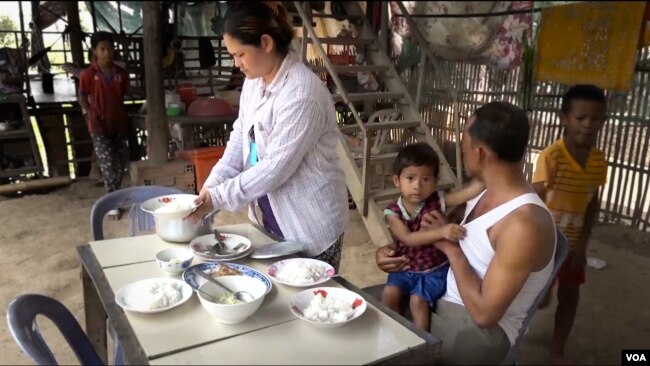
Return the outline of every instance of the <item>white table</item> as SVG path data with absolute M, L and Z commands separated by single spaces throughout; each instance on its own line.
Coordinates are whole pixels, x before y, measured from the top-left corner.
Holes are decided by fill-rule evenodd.
M 196 296 L 177 308 L 159 314 L 143 314 L 124 311 L 114 302 L 114 293 L 121 287 L 136 280 L 168 276 L 157 267 L 154 256 L 159 250 L 187 245 L 167 243 L 155 234 L 93 242 L 77 248 L 82 261 L 87 333 L 101 356 L 106 360 L 106 318 L 123 346 L 128 363 L 134 364 L 358 364 L 426 361 L 438 351 L 439 341 L 429 334 L 416 329 L 412 324 L 342 278 L 337 278 L 321 285 L 347 288 L 358 293 L 366 299 L 368 307 L 363 316 L 340 328 L 330 329 L 316 328 L 296 318 L 289 309 L 289 299 L 301 289 L 274 283 L 272 291 L 267 295 L 260 309 L 243 323 L 232 325 L 220 324 L 202 308 Z M 219 227 L 220 231 L 247 236 L 255 247 L 275 242 L 251 223 Z M 236 261 L 265 273 L 268 267 L 279 259 L 257 260 L 247 258 Z M 193 265 L 203 261 L 194 258 Z

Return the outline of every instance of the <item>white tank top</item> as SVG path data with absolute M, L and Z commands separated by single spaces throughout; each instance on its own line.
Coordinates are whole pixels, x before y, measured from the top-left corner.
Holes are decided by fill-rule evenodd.
M 466 238 L 460 241 L 460 246 L 470 265 L 482 280 L 485 276 L 488 267 L 495 253 L 490 242 L 487 231 L 498 222 L 514 210 L 524 205 L 529 204 L 537 205 L 544 208 L 548 211 L 547 207 L 536 193 L 524 194 L 509 201 L 476 218 L 472 222 L 466 223 L 467 217 L 472 211 L 480 199 L 485 193 L 485 191 L 477 197 L 467 203 L 464 219 L 462 223 L 466 230 Z M 502 318 L 498 323 L 508 336 L 510 342 L 513 346 L 525 318 L 533 303 L 548 281 L 552 273 L 555 253 L 555 242 L 553 253 L 548 264 L 541 270 L 530 274 L 522 289 L 506 311 Z M 465 306 L 464 305 L 459 293 L 453 271 L 449 270 L 447 278 L 447 290 L 442 299 Z

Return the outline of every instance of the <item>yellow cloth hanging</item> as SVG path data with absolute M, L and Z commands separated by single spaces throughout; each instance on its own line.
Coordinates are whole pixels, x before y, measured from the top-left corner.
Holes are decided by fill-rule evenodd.
M 588 83 L 607 89 L 618 91 L 627 91 L 631 89 L 636 61 L 637 51 L 646 2 L 589 2 L 551 7 L 543 9 L 538 40 L 535 79 L 539 81 L 551 81 L 569 85 Z

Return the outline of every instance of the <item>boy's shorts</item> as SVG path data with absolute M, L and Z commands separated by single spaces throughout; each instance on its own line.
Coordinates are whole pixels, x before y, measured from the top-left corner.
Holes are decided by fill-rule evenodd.
M 557 278 L 559 283 L 580 285 L 585 283 L 585 268 L 584 266 L 576 271 L 572 271 L 571 264 L 575 255 L 573 251 L 569 251 L 566 259 L 563 263 L 558 273 Z
M 416 295 L 428 301 L 431 307 L 435 306 L 435 302 L 443 296 L 446 291 L 446 285 L 447 273 L 449 269 L 449 264 L 428 273 L 414 272 L 393 272 L 388 275 L 386 286 L 394 286 L 399 288 L 403 294 Z

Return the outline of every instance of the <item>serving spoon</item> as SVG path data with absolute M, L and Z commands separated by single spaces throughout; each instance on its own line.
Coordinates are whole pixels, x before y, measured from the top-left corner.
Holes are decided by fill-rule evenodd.
M 253 295 L 246 291 L 238 291 L 234 292 L 214 278 L 201 270 L 195 268 L 193 271 L 201 277 L 212 283 L 217 285 L 225 290 L 229 293 L 233 295 L 237 300 L 244 302 L 250 302 L 255 300 Z

